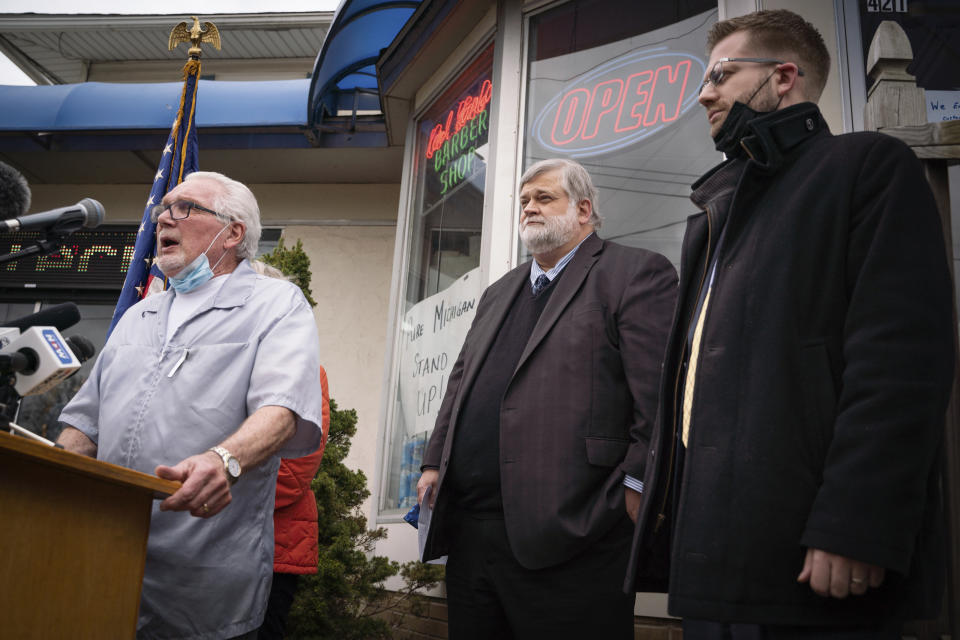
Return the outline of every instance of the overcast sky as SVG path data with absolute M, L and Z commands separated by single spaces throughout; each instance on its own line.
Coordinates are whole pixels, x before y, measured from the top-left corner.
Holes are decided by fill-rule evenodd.
M 85 2 L 58 0 L 31 0 L 28 4 L 22 0 L 0 0 L 0 13 L 25 13 L 25 6 L 29 6 L 29 12 L 59 14 L 181 14 L 186 15 L 230 13 L 289 12 L 312 11 L 333 11 L 340 5 L 340 0 L 168 0 L 162 2 L 147 2 L 143 0 L 89 0 Z M 0 54 L 0 84 L 13 85 L 34 85 L 32 81 L 4 56 Z

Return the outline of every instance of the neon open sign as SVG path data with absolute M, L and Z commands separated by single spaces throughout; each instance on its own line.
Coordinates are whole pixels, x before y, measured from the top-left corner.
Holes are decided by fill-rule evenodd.
M 632 52 L 609 61 L 572 80 L 544 106 L 534 120 L 531 133 L 539 144 L 550 151 L 573 157 L 593 156 L 623 148 L 652 135 L 676 122 L 684 113 L 697 104 L 698 90 L 706 65 L 702 59 L 692 54 L 667 51 L 665 47 Z

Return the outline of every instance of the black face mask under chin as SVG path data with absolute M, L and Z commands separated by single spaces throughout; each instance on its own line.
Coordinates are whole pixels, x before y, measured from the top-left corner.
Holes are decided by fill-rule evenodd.
M 739 143 L 747 133 L 747 127 L 756 117 L 776 111 L 783 99 L 782 94 L 773 109 L 769 111 L 759 112 L 748 106 L 759 92 L 776 72 L 775 69 L 754 91 L 745 103 L 735 101 L 721 127 L 713 138 L 715 142 L 715 148 L 730 158 L 740 158 L 745 152 Z
M 721 127 L 713 137 L 716 149 L 724 154 L 729 158 L 739 158 L 745 153 L 739 142 L 747 133 L 747 125 L 761 114 L 741 102 L 736 101 L 730 109 Z

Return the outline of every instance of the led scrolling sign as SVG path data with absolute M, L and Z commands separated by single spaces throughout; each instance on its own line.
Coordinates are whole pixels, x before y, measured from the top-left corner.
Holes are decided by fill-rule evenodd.
M 77 231 L 65 240 L 59 251 L 51 255 L 29 257 L 0 266 L 0 289 L 83 289 L 116 290 L 122 286 L 129 263 L 133 256 L 137 227 L 130 225 L 115 225 L 89 231 Z M 0 253 L 4 254 L 18 251 L 40 237 L 37 232 L 20 232 L 6 235 L 0 238 Z
M 689 53 L 671 52 L 662 47 L 631 52 L 613 59 L 568 82 L 538 113 L 531 128 L 531 134 L 539 145 L 550 152 L 571 157 L 593 156 L 617 150 L 635 143 L 660 131 L 678 121 L 681 115 L 697 104 L 699 83 L 707 67 L 704 60 Z

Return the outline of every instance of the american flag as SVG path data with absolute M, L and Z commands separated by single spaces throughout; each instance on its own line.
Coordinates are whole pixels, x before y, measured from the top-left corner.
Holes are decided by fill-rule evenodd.
M 134 251 L 107 335 L 109 336 L 124 312 L 150 292 L 166 289 L 166 278 L 154 264 L 156 245 L 155 225 L 151 220 L 151 209 L 160 202 L 165 194 L 181 183 L 186 176 L 198 169 L 198 146 L 195 120 L 197 87 L 201 64 L 199 60 L 189 60 L 184 67 L 184 82 L 178 111 L 163 152 L 143 214 L 136 241 Z

